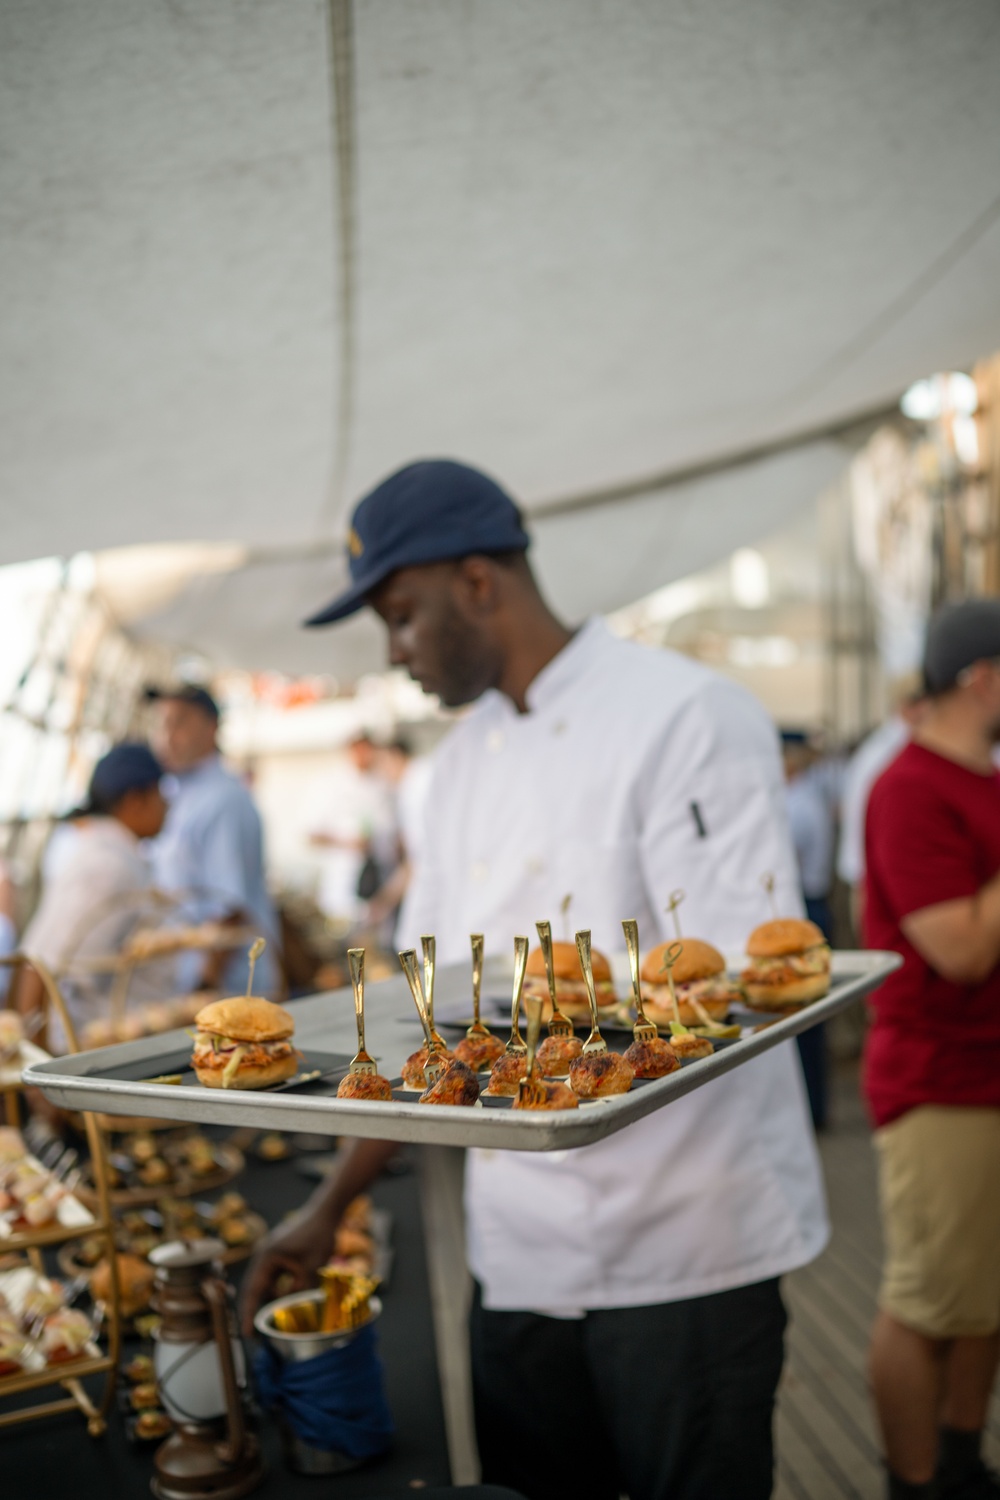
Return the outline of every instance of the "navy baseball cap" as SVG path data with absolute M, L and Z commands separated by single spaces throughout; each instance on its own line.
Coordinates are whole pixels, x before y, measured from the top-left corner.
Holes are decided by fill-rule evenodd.
M 98 761 L 91 776 L 86 810 L 97 812 L 108 812 L 130 791 L 143 789 L 156 785 L 164 774 L 163 768 L 146 744 L 139 742 L 125 742 L 115 746 Z
M 347 559 L 352 586 L 303 623 L 310 627 L 324 625 L 351 616 L 365 605 L 369 593 L 398 569 L 462 558 L 471 555 L 527 550 L 530 541 L 515 502 L 495 481 L 476 469 L 447 459 L 416 462 L 395 472 L 362 498 L 355 508 L 347 542 Z
M 178 701 L 188 703 L 201 709 L 205 713 L 218 721 L 220 712 L 216 699 L 204 688 L 196 684 L 183 684 L 174 688 L 161 689 L 151 685 L 145 689 L 143 696 L 146 701 Z

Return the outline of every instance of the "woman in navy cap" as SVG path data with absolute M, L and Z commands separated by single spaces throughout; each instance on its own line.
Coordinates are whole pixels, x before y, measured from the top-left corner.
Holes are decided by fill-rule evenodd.
M 140 842 L 158 835 L 167 810 L 160 788 L 162 767 L 146 744 L 132 742 L 115 746 L 95 765 L 79 828 L 42 891 L 40 903 L 22 939 L 22 949 L 58 972 L 68 961 L 114 953 L 134 920 L 135 906 L 129 899 L 151 887 L 150 870 Z M 61 986 L 77 1035 L 88 1022 L 104 1015 L 108 1004 L 110 977 L 70 972 Z M 41 984 L 33 970 L 23 970 L 18 987 L 18 1006 L 27 1012 L 41 1005 Z M 66 1042 L 57 1016 L 49 1019 L 48 1045 L 54 1050 L 64 1050 Z

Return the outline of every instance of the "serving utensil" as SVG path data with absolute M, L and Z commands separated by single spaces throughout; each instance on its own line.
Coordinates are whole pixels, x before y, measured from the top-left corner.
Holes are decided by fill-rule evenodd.
M 535 1108 L 545 1105 L 548 1095 L 544 1080 L 536 1065 L 536 1056 L 541 1028 L 543 1002 L 536 997 L 526 997 L 524 1002 L 527 1019 L 527 1051 L 525 1076 L 518 1085 L 517 1108 Z
M 348 1072 L 352 1074 L 375 1075 L 378 1067 L 365 1048 L 364 1023 L 364 970 L 365 948 L 348 949 L 347 955 L 353 992 L 358 1038 L 358 1051 L 349 1064 Z
M 481 1020 L 480 1009 L 484 951 L 484 938 L 482 934 L 472 934 L 470 938 L 472 953 L 472 983 L 473 1021 L 466 1032 L 466 1037 L 471 1040 L 486 1038 L 492 1035 L 488 1027 Z
M 670 945 L 667 949 L 663 959 L 662 969 L 666 974 L 674 1019 L 673 1024 L 686 1030 L 682 1026 L 675 986 L 672 974 L 672 970 L 683 949 L 683 945 L 680 940 Z
M 657 1040 L 658 1030 L 655 1024 L 649 1021 L 644 1011 L 639 974 L 639 945 L 637 921 L 633 919 L 623 919 L 622 924 L 628 953 L 631 979 L 637 1018 L 633 1028 L 634 1041 L 647 1043 Z
M 549 921 L 539 921 L 536 925 L 544 961 L 551 1006 L 551 1014 L 548 1024 L 548 1031 L 551 1036 L 567 1038 L 574 1035 L 574 1027 L 572 1021 L 558 1009 L 554 970 L 551 925 Z
M 591 932 L 586 930 L 576 932 L 576 944 L 580 963 L 583 974 L 592 1016 L 592 1030 L 583 1045 L 582 1052 L 584 1056 L 608 1051 L 607 1044 L 600 1032 L 598 1020 L 598 1012 L 595 985 L 593 975 L 591 948 Z
M 422 987 L 418 959 L 415 950 L 406 950 L 399 953 L 399 957 L 425 1036 L 427 1051 L 427 1057 L 424 1069 L 425 1078 L 428 1088 L 437 1082 L 444 1070 L 443 1060 L 438 1056 L 438 1047 L 430 1022 Z
M 266 947 L 266 939 L 259 935 L 250 947 L 248 957 L 249 963 L 246 998 L 251 997 L 254 972 L 257 960 L 263 953 Z
M 515 955 L 513 988 L 511 1033 L 505 1048 L 507 1053 L 523 1054 L 527 1051 L 526 1044 L 519 1031 L 519 1015 L 528 954 L 528 938 L 524 936 L 517 936 L 514 941 L 515 945 Z
M 423 990 L 431 1032 L 434 1037 L 436 1048 L 446 1050 L 446 1043 L 436 1030 L 434 1022 L 434 1000 L 436 961 L 436 938 L 432 935 L 422 935 L 421 940 L 423 959 L 424 983 Z

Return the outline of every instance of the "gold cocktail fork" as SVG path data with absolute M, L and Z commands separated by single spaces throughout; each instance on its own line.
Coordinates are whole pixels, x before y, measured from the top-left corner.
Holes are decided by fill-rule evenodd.
M 370 1057 L 365 1048 L 364 1023 L 364 970 L 365 948 L 349 949 L 347 954 L 354 999 L 358 1037 L 358 1050 L 349 1066 L 349 1073 L 376 1075 L 378 1070 L 375 1060 Z
M 636 1042 L 652 1042 L 658 1038 L 658 1030 L 655 1024 L 649 1021 L 644 1011 L 639 976 L 639 946 L 637 921 L 633 919 L 625 919 L 622 923 L 628 953 L 631 979 L 637 1018 L 633 1028 L 633 1035 Z
M 521 1080 L 518 1087 L 517 1106 L 521 1108 L 535 1108 L 546 1103 L 548 1095 L 545 1083 L 536 1066 L 536 1053 L 540 1035 L 543 1004 L 537 997 L 526 997 L 524 1002 L 527 1018 L 527 1052 L 525 1077 Z
M 492 1035 L 489 1029 L 481 1020 L 480 1012 L 484 949 L 484 938 L 482 934 L 472 934 L 470 938 L 472 953 L 472 979 L 473 1021 L 465 1033 L 468 1039 L 486 1038 Z
M 507 1053 L 525 1054 L 527 1048 L 519 1030 L 519 1016 L 528 952 L 528 937 L 518 936 L 514 938 L 515 946 L 515 955 L 513 988 L 511 1033 L 505 1048 Z
M 598 1020 L 598 1012 L 593 974 L 591 952 L 591 931 L 585 930 L 576 932 L 576 942 L 580 964 L 583 974 L 592 1016 L 592 1029 L 582 1048 L 583 1055 L 607 1052 L 607 1044 L 600 1032 Z
M 572 1021 L 558 1009 L 554 971 L 551 925 L 549 921 L 539 921 L 536 925 L 544 960 L 551 1005 L 551 1015 L 548 1024 L 548 1031 L 551 1036 L 567 1038 L 575 1035 Z
M 421 940 L 423 959 L 424 983 L 424 993 L 429 1022 L 436 1048 L 446 1051 L 446 1043 L 436 1030 L 434 1022 L 434 1002 L 436 959 L 436 938 L 431 935 L 422 935 Z
M 427 1049 L 427 1058 L 424 1069 L 425 1076 L 428 1087 L 437 1082 L 444 1070 L 444 1064 L 438 1053 L 438 1048 L 431 1025 L 422 988 L 417 955 L 415 950 L 406 950 L 399 953 L 399 959 L 405 975 L 424 1031 Z

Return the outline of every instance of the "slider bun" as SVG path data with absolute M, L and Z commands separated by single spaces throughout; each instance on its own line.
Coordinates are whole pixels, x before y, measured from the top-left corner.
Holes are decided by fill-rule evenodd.
M 654 998 L 643 992 L 643 1004 L 648 1019 L 658 1025 L 666 1025 L 675 1020 L 673 1008 L 667 987 L 665 985 L 661 994 Z M 727 1015 L 733 1001 L 708 998 L 701 1000 L 701 1007 L 711 1020 L 720 1021 Z M 678 995 L 678 1010 L 680 1022 L 686 1026 L 697 1026 L 702 1024 L 702 1019 L 692 1004 L 683 995 Z
M 120 1253 L 116 1256 L 121 1302 L 121 1309 L 124 1316 L 129 1317 L 142 1310 L 149 1303 L 155 1277 L 154 1268 L 145 1260 L 129 1253 Z M 108 1259 L 102 1259 L 91 1274 L 90 1289 L 92 1297 L 100 1301 L 109 1302 L 111 1295 L 111 1268 Z
M 276 1041 L 291 1037 L 295 1028 L 294 1019 L 287 1010 L 263 998 L 239 996 L 215 1001 L 196 1013 L 195 1021 L 199 1029 L 239 1041 Z
M 242 1060 L 232 1075 L 228 1085 L 229 1089 L 254 1089 L 266 1087 L 293 1077 L 298 1069 L 298 1056 L 293 1052 L 285 1056 L 271 1059 L 265 1064 L 253 1064 Z M 224 1067 L 230 1058 L 223 1053 L 218 1066 L 193 1065 L 195 1074 L 202 1085 L 211 1088 L 222 1088 Z
M 754 929 L 747 942 L 746 953 L 751 957 L 777 957 L 800 953 L 809 948 L 825 944 L 827 940 L 818 925 L 804 919 L 786 918 L 766 922 Z
M 744 988 L 747 1004 L 750 1008 L 765 1011 L 795 1010 L 800 1006 L 823 997 L 828 993 L 830 985 L 830 974 L 824 973 L 801 977 L 791 982 L 760 982 L 744 978 Z
M 725 971 L 725 958 L 712 944 L 694 938 L 682 939 L 681 948 L 671 972 L 675 983 L 686 983 L 712 977 Z M 641 979 L 649 983 L 667 984 L 664 961 L 673 942 L 666 942 L 651 950 L 644 959 L 640 972 Z
M 575 942 L 554 941 L 552 945 L 553 951 L 553 971 L 556 979 L 585 982 Z M 592 948 L 591 958 L 594 983 L 611 982 L 612 974 L 608 959 L 597 948 Z M 530 952 L 527 960 L 526 973 L 544 978 L 546 972 L 542 949 L 538 947 Z

